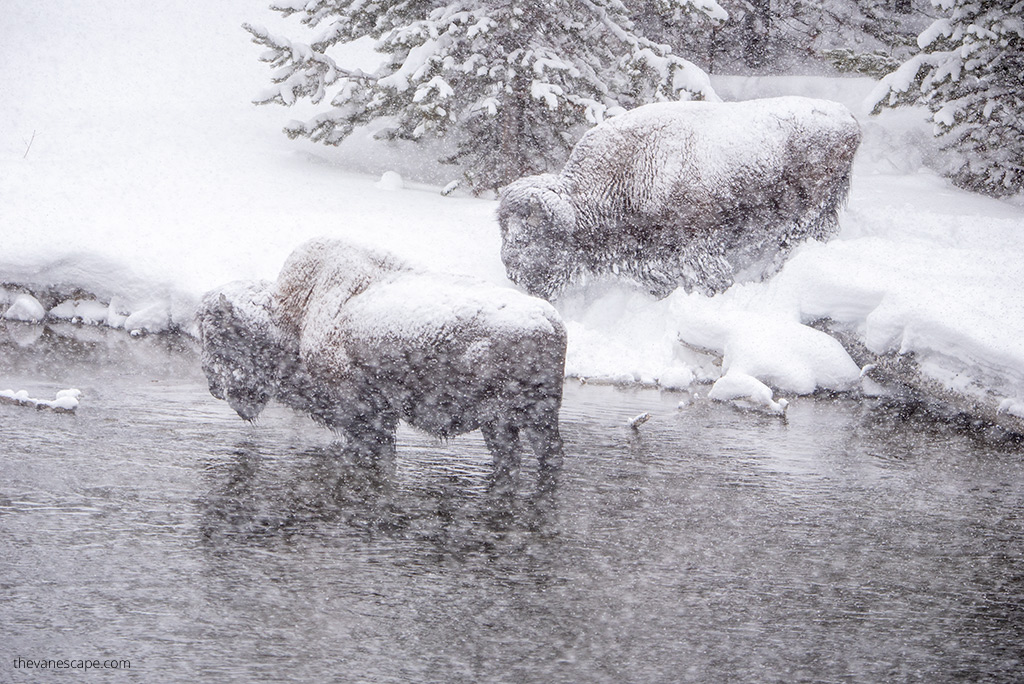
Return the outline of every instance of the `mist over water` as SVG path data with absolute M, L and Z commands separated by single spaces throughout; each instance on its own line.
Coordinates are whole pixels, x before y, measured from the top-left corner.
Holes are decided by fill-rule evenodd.
M 567 383 L 562 420 L 567 459 L 552 492 L 538 490 L 536 462 L 526 453 L 516 492 L 495 493 L 486 486 L 492 461 L 478 432 L 443 443 L 402 427 L 395 464 L 360 461 L 309 420 L 274 404 L 253 427 L 208 393 L 193 347 L 171 336 L 134 339 L 110 330 L 10 326 L 0 332 L 0 385 L 47 398 L 67 386 L 84 390 L 75 416 L 0 405 L 0 584 L 0 681 L 52 681 L 55 673 L 14 670 L 13 658 L 115 658 L 131 660 L 131 670 L 88 673 L 94 681 L 323 681 L 356 682 L 1014 681 L 1024 666 L 1024 469 L 1020 450 L 981 442 L 944 425 L 904 417 L 853 400 L 795 399 L 785 421 L 698 399 L 677 407 L 688 395 Z M 653 417 L 635 432 L 626 421 L 645 410 Z

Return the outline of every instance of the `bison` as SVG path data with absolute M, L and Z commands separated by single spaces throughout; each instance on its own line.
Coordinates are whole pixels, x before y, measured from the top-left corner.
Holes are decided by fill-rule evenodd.
M 861 137 L 858 123 L 842 104 L 796 96 L 733 103 L 677 102 L 644 105 L 590 129 L 576 145 L 561 173 L 527 177 L 510 184 L 503 193 L 498 211 L 502 240 L 501 254 L 509 279 L 535 295 L 550 299 L 583 274 L 613 273 L 638 281 L 660 299 L 679 287 L 712 295 L 740 280 L 764 279 L 780 269 L 792 248 L 806 239 L 828 239 L 838 230 L 838 212 L 848 195 L 852 162 Z
M 563 450 L 558 428 L 567 338 L 561 318 L 547 302 L 504 288 L 468 278 L 427 272 L 413 267 L 388 253 L 335 240 L 317 239 L 298 248 L 288 258 L 276 282 L 234 283 L 206 293 L 196 314 L 204 369 L 212 395 L 226 400 L 242 419 L 254 421 L 272 397 L 309 414 L 316 420 L 345 436 L 355 448 L 393 455 L 396 429 L 399 419 L 441 439 L 480 428 L 497 463 L 516 465 L 522 432 L 544 466 L 557 466 Z

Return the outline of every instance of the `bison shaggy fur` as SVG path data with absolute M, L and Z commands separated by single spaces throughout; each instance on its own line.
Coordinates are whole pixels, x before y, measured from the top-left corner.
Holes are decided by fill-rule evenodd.
M 509 278 L 535 295 L 551 299 L 567 284 L 588 273 L 612 273 L 638 281 L 660 298 L 680 286 L 708 294 L 720 293 L 736 281 L 761 279 L 777 272 L 795 245 L 809 239 L 826 240 L 838 231 L 838 213 L 848 193 L 853 158 L 861 138 L 859 124 L 843 105 L 796 96 L 733 103 L 677 102 L 646 105 L 606 121 L 584 134 L 560 173 L 528 177 L 510 184 L 503 193 L 498 213 L 502 239 L 502 257 Z
M 301 246 L 288 258 L 276 282 L 233 283 L 204 295 L 197 315 L 203 367 L 213 396 L 225 399 L 243 419 L 254 420 L 272 397 L 311 415 L 316 420 L 345 436 L 356 448 L 393 453 L 397 423 L 402 420 L 430 434 L 443 438 L 479 429 L 497 461 L 516 463 L 521 433 L 544 464 L 553 465 L 560 460 L 562 445 L 558 430 L 567 337 L 561 319 L 548 303 L 518 292 L 468 278 L 432 273 L 416 269 L 387 253 L 335 240 L 318 239 Z

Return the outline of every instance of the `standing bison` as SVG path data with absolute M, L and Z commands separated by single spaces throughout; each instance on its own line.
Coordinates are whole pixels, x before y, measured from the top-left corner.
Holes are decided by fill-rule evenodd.
M 479 428 L 498 463 L 515 465 L 522 432 L 543 464 L 556 465 L 562 450 L 558 427 L 566 347 L 565 329 L 557 313 L 548 303 L 511 290 L 466 278 L 428 273 L 409 266 L 389 254 L 333 240 L 318 239 L 301 246 L 288 258 L 276 282 L 235 283 L 210 292 L 203 299 L 197 315 L 203 366 L 213 396 L 225 399 L 243 419 L 254 420 L 271 398 L 276 398 L 343 434 L 357 449 L 393 455 L 396 428 L 400 418 L 432 435 L 447 437 Z
M 860 128 L 851 113 L 840 104 L 796 96 L 735 103 L 677 102 L 645 105 L 588 130 L 577 144 L 561 173 L 528 177 L 512 183 L 503 194 L 498 213 L 503 243 L 502 256 L 509 278 L 532 294 L 551 299 L 568 283 L 586 273 L 612 273 L 631 277 L 662 298 L 679 286 L 709 294 L 723 291 L 736 281 L 768 277 L 779 269 L 794 246 L 807 239 L 828 239 L 838 230 L 837 214 L 848 193 L 853 158 L 860 141 Z

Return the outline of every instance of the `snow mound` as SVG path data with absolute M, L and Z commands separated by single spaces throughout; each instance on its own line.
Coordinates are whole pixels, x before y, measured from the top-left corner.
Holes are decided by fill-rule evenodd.
M 110 245 L 96 245 L 96 253 L 64 252 L 62 247 L 44 240 L 14 249 L 0 258 L 0 282 L 16 285 L 20 292 L 7 292 L 0 287 L 0 302 L 12 302 L 3 317 L 8 320 L 38 323 L 50 320 L 122 328 L 135 333 L 155 333 L 189 325 L 198 297 L 188 291 L 188 284 L 141 273 L 140 267 L 146 267 L 149 257 L 141 258 L 136 250 L 146 250 L 143 244 L 130 249 L 119 243 L 121 256 L 107 256 L 101 252 Z M 187 262 L 186 255 L 182 255 L 179 262 Z
M 165 303 L 155 303 L 132 313 L 126 317 L 122 326 L 133 335 L 139 335 L 145 333 L 153 333 L 165 331 L 170 328 L 172 320 L 170 306 Z
M 34 297 L 28 294 L 20 294 L 15 297 L 13 302 L 7 309 L 3 316 L 5 319 L 10 320 L 26 322 L 37 322 L 42 320 L 46 314 L 45 310 L 41 303 Z
M 394 171 L 387 171 L 382 174 L 380 179 L 375 185 L 376 188 L 388 191 L 394 191 L 401 190 L 405 187 L 405 183 L 401 175 Z
M 50 409 L 59 412 L 73 412 L 78 408 L 81 391 L 77 389 L 66 389 L 58 391 L 54 400 L 47 400 L 31 398 L 26 390 L 15 391 L 9 389 L 0 391 L 0 402 L 41 409 Z
M 784 414 L 789 402 L 785 399 L 775 400 L 771 389 L 752 375 L 736 371 L 731 371 L 715 382 L 708 394 L 709 398 L 716 401 L 731 402 L 742 408 L 763 409 L 775 414 Z
M 765 286 L 735 287 L 721 297 L 712 300 L 678 291 L 672 297 L 669 306 L 677 326 L 680 340 L 690 346 L 714 352 L 722 358 L 722 368 L 726 373 L 735 372 L 754 377 L 780 390 L 796 394 L 809 394 L 820 388 L 841 391 L 856 389 L 860 376 L 860 369 L 839 342 L 824 333 L 802 324 L 799 318 L 779 311 L 778 307 L 767 307 L 757 298 Z
M 114 328 L 123 327 L 128 315 L 121 312 L 116 302 L 110 303 L 104 303 L 94 299 L 68 299 L 51 309 L 47 314 L 49 318 L 91 325 L 104 325 Z

